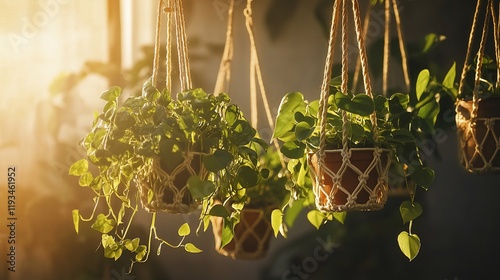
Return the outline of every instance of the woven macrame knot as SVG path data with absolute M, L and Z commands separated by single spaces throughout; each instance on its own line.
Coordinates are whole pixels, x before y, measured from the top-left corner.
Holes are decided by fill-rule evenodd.
M 361 174 L 359 177 L 359 181 L 364 183 L 365 182 L 368 180 L 369 176 L 368 174 Z
M 493 128 L 494 124 L 495 124 L 495 120 L 491 118 L 489 118 L 484 121 L 486 127 L 489 129 Z

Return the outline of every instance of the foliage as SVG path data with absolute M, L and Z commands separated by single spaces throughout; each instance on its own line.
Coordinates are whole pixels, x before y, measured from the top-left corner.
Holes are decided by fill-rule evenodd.
M 112 87 L 99 97 L 106 102 L 101 113 L 96 113 L 92 128 L 81 143 L 87 152 L 87 158 L 79 160 L 70 167 L 69 175 L 79 176 L 80 186 L 91 189 L 95 194 L 95 208 L 90 218 L 83 218 L 77 209 L 73 211 L 73 219 L 77 233 L 79 228 L 79 221 L 93 222 L 92 228 L 102 233 L 102 244 L 105 257 L 118 259 L 126 249 L 136 254 L 134 262 L 145 262 L 150 254 L 152 237 L 159 241 L 158 254 L 163 244 L 175 248 L 183 247 L 186 251 L 194 253 L 201 252 L 193 243 L 185 243 L 185 239 L 191 232 L 188 224 L 182 224 L 178 231 L 180 241 L 175 245 L 158 237 L 155 226 L 156 212 L 151 213 L 152 219 L 150 226 L 149 239 L 146 245 L 140 245 L 140 239 L 128 237 L 128 230 L 136 213 L 140 211 L 139 200 L 139 192 L 135 186 L 140 180 L 155 171 L 154 159 L 159 157 L 164 172 L 171 173 L 184 163 L 185 158 L 192 154 L 201 155 L 203 167 L 209 172 L 206 177 L 191 176 L 187 183 L 192 197 L 203 204 L 202 219 L 211 215 L 220 215 L 213 200 L 230 198 L 237 203 L 244 204 L 245 190 L 256 185 L 261 179 L 261 173 L 269 173 L 257 169 L 258 159 L 257 148 L 266 150 L 267 144 L 256 136 L 256 132 L 246 120 L 237 106 L 231 103 L 227 94 L 214 95 L 205 93 L 202 89 L 195 89 L 180 93 L 174 101 L 168 91 L 159 92 L 149 81 L 144 84 L 142 96 L 128 98 L 123 103 L 119 102 L 121 91 L 120 87 Z M 239 210 L 231 216 L 230 222 L 239 221 Z M 105 204 L 102 211 L 97 205 L 103 200 Z M 148 201 L 152 200 L 154 193 L 148 193 Z M 232 237 L 232 226 L 228 236 Z
M 408 243 L 403 237 L 399 238 L 402 251 L 412 260 L 418 252 L 417 245 L 418 236 L 411 233 L 412 221 L 422 213 L 421 206 L 414 201 L 416 185 L 426 190 L 431 185 L 434 178 L 434 171 L 423 162 L 419 144 L 435 132 L 434 127 L 439 111 L 439 101 L 441 94 L 457 95 L 454 87 L 455 73 L 454 64 L 441 84 L 431 77 L 428 70 L 422 70 L 417 78 L 415 95 L 396 93 L 388 97 L 378 95 L 373 98 L 363 93 L 355 94 L 341 92 L 339 77 L 331 80 L 326 125 L 326 149 L 337 149 L 342 147 L 342 130 L 348 129 L 348 147 L 382 147 L 392 150 L 394 170 L 398 171 L 390 176 L 399 177 L 407 186 L 411 195 L 411 201 L 404 202 L 401 206 L 401 214 L 405 223 L 409 221 Z M 286 205 L 291 208 L 297 207 L 296 203 L 303 207 L 313 205 L 312 183 L 307 158 L 308 152 L 316 152 L 319 148 L 320 123 L 318 121 L 318 101 L 307 102 L 300 92 L 291 92 L 282 99 L 276 120 L 276 128 L 272 136 L 284 142 L 280 151 L 289 159 L 288 168 L 291 173 L 294 184 L 289 190 L 294 201 Z M 308 215 L 309 221 L 317 228 L 326 221 L 335 219 L 343 223 L 346 213 L 323 213 L 313 209 Z M 275 212 L 273 222 L 275 233 L 286 222 L 284 216 L 279 212 Z M 375 139 L 370 115 L 375 112 L 377 121 L 378 134 Z M 342 122 L 342 111 L 346 111 L 347 123 Z

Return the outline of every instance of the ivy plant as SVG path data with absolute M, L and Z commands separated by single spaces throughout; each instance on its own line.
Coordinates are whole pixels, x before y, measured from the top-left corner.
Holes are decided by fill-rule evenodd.
M 376 146 L 392 150 L 393 163 L 390 182 L 399 180 L 405 183 L 409 190 L 410 200 L 403 202 L 399 208 L 403 222 L 409 224 L 409 229 L 398 236 L 398 241 L 401 251 L 411 260 L 416 257 L 420 248 L 420 239 L 412 230 L 412 223 L 422 212 L 422 206 L 414 200 L 417 186 L 427 190 L 431 185 L 435 175 L 434 170 L 423 161 L 419 144 L 435 132 L 435 125 L 439 112 L 439 101 L 442 94 L 456 95 L 454 83 L 456 73 L 454 64 L 442 82 L 438 82 L 427 69 L 420 71 L 415 86 L 415 92 L 410 94 L 396 93 L 388 97 L 379 95 L 372 98 L 364 93 L 354 94 L 350 93 L 344 94 L 340 89 L 340 77 L 331 80 L 326 125 L 326 149 L 341 149 L 343 124 L 341 111 L 347 112 L 348 144 L 351 148 L 357 147 L 370 148 Z M 293 186 L 288 187 L 293 199 L 285 207 L 274 212 L 272 218 L 275 235 L 281 228 L 286 227 L 287 221 L 291 221 L 283 211 L 287 206 L 289 209 L 311 207 L 314 203 L 314 195 L 312 191 L 312 180 L 309 170 L 307 156 L 308 152 L 316 152 L 319 148 L 318 100 L 308 102 L 300 92 L 294 92 L 286 94 L 281 102 L 276 120 L 276 127 L 273 136 L 283 142 L 281 151 L 288 159 L 288 169 L 292 175 Z M 312 209 L 307 215 L 308 220 L 318 229 L 324 222 L 335 219 L 343 224 L 346 213 L 328 213 Z M 378 138 L 374 136 L 370 115 L 375 112 L 377 120 Z
M 225 94 L 216 95 L 208 94 L 199 88 L 180 93 L 173 99 L 168 91 L 160 91 L 148 81 L 143 86 L 141 96 L 127 98 L 124 102 L 120 102 L 122 90 L 118 87 L 112 87 L 99 97 L 106 102 L 101 113 L 95 113 L 91 130 L 84 138 L 81 143 L 87 154 L 86 158 L 77 161 L 70 167 L 69 174 L 79 177 L 79 185 L 94 192 L 94 208 L 89 218 L 84 218 L 77 209 L 73 210 L 74 230 L 79 231 L 80 221 L 91 222 L 91 227 L 102 234 L 101 244 L 104 249 L 104 256 L 117 260 L 126 250 L 135 254 L 132 264 L 136 262 L 146 262 L 151 251 L 153 238 L 158 242 L 158 254 L 163 244 L 175 248 L 182 248 L 191 253 L 202 252 L 194 244 L 185 241 L 191 232 L 189 224 L 185 223 L 178 228 L 179 241 L 175 242 L 168 242 L 158 236 L 156 228 L 156 211 L 151 212 L 151 220 L 148 240 L 144 243 L 137 237 L 130 237 L 129 228 L 136 214 L 142 210 L 138 181 L 154 171 L 154 159 L 159 157 L 163 171 L 169 173 L 183 163 L 186 153 L 191 153 L 201 157 L 201 163 L 207 171 L 207 176 L 192 175 L 187 182 L 189 192 L 193 199 L 202 205 L 201 217 L 204 221 L 211 215 L 219 216 L 224 215 L 214 203 L 214 199 L 231 199 L 240 203 L 246 189 L 255 186 L 265 172 L 257 168 L 258 162 L 257 148 L 261 150 L 267 149 L 267 144 L 256 135 L 256 131 L 243 116 L 239 108 L 230 102 L 230 98 Z M 239 211 L 235 211 L 229 220 L 233 222 L 239 220 Z M 228 226 L 226 234 L 230 239 L 234 233 L 232 226 Z M 155 194 L 148 191 L 146 203 L 151 202 Z

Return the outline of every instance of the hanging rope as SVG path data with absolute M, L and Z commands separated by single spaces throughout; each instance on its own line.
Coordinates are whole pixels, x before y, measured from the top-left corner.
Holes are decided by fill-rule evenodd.
M 329 88 L 332 70 L 335 38 L 338 26 L 338 18 L 342 9 L 341 19 L 342 37 L 342 78 L 341 91 L 347 95 L 348 75 L 348 13 L 347 0 L 337 0 L 334 5 L 332 17 L 332 24 L 320 98 L 318 115 L 320 126 L 320 143 L 319 150 L 308 160 L 312 166 L 311 170 L 315 176 L 314 192 L 316 196 L 316 205 L 319 210 L 324 211 L 369 210 L 376 210 L 382 208 L 387 198 L 387 177 L 389 166 L 387 152 L 379 148 L 353 149 L 349 148 L 349 130 L 350 126 L 347 113 L 342 110 L 342 137 L 341 164 L 336 171 L 325 165 L 326 132 Z M 368 73 L 368 66 L 358 1 L 352 0 L 352 9 L 358 47 L 364 87 L 367 95 L 373 98 L 371 83 Z M 368 165 L 361 167 L 351 163 L 351 153 L 354 150 L 361 152 L 368 152 L 372 157 L 363 163 Z M 374 111 L 370 116 L 375 142 L 378 138 L 377 119 Z M 343 177 L 353 175 L 358 181 L 348 183 L 349 187 L 344 186 Z M 358 202 L 358 195 L 366 197 L 366 201 Z M 338 203 L 340 195 L 345 197 L 345 202 Z M 330 151 L 334 155 L 337 151 Z
M 495 49 L 495 57 L 498 66 L 499 50 L 498 17 L 492 0 L 487 0 L 484 24 L 482 30 L 475 69 L 474 86 L 472 93 L 472 104 L 464 100 L 458 100 L 456 109 L 457 113 L 456 117 L 457 129 L 460 142 L 460 160 L 467 171 L 478 174 L 489 173 L 495 173 L 500 171 L 500 135 L 498 135 L 498 123 L 500 119 L 493 111 L 488 111 L 488 105 L 495 106 L 497 102 L 495 98 L 492 99 L 484 98 L 486 108 L 482 112 L 481 117 L 478 116 L 479 104 L 480 98 L 479 94 L 484 54 L 490 21 L 493 21 L 493 26 Z M 480 4 L 481 0 L 478 0 L 475 13 L 468 46 L 466 58 L 460 82 L 459 94 L 462 98 L 466 95 L 463 94 L 466 73 L 469 68 L 469 62 L 473 37 L 475 36 L 477 22 Z M 497 70 L 497 80 L 495 84 L 495 91 L 498 87 L 498 68 Z M 467 111 L 471 113 L 463 113 Z
M 220 93 L 229 91 L 229 86 L 231 78 L 231 66 L 233 58 L 234 48 L 233 28 L 234 8 L 234 0 L 231 0 L 228 11 L 228 19 L 225 45 L 220 65 L 215 87 L 214 90 L 214 94 L 217 95 Z
M 477 22 L 478 21 L 481 4 L 481 0 L 478 0 L 476 6 L 473 18 L 473 21 L 470 34 L 469 35 L 469 39 L 467 47 L 465 61 L 462 69 L 461 78 L 460 77 L 458 92 L 459 96 L 463 96 L 463 92 L 465 84 L 465 81 L 467 74 L 469 66 L 469 62 L 471 54 L 472 46 L 474 38 Z
M 178 52 L 179 60 L 179 66 L 181 87 L 181 91 L 192 89 L 192 83 L 190 67 L 188 56 L 187 37 L 185 29 L 185 24 L 184 13 L 182 4 L 182 0 L 174 0 L 174 9 L 175 11 L 174 16 L 177 30 L 176 35 Z
M 360 57 L 358 56 L 356 60 L 356 64 L 355 68 L 351 90 L 351 92 L 356 92 L 359 76 L 361 69 Z M 372 2 L 370 1 L 369 0 L 367 10 L 365 15 L 363 27 L 363 37 L 366 38 L 370 22 L 372 6 Z
M 160 0 L 158 5 L 157 14 L 156 27 L 155 34 L 154 55 L 153 61 L 152 82 L 153 85 L 156 86 L 158 74 L 160 66 L 160 42 L 161 38 L 162 20 L 162 16 L 164 4 L 164 0 Z
M 408 66 L 406 49 L 402 30 L 401 23 L 400 15 L 396 0 L 392 0 L 393 6 L 394 15 L 395 15 L 396 28 L 398 36 L 398 41 L 401 55 L 402 63 L 402 68 L 407 92 L 411 91 L 410 90 L 410 82 Z
M 387 89 L 388 77 L 389 65 L 390 47 L 389 42 L 390 44 L 390 23 L 391 19 L 390 10 L 390 0 L 386 0 L 384 1 L 385 5 L 385 22 L 384 35 L 384 39 L 383 66 L 383 71 L 382 92 L 384 96 L 387 96 Z

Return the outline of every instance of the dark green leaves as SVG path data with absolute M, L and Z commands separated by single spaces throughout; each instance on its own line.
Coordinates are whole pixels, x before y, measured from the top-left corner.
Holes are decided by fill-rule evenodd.
M 347 95 L 340 92 L 336 92 L 335 97 L 335 103 L 337 107 L 348 112 L 362 116 L 368 116 L 374 112 L 375 107 L 374 102 L 372 98 L 365 94 L 358 94 L 351 98 Z
M 204 181 L 198 176 L 191 176 L 188 180 L 187 184 L 190 192 L 194 199 L 202 199 L 208 196 L 214 192 L 215 190 L 215 185 L 210 181 Z
M 425 189 L 429 188 L 433 181 L 435 176 L 435 171 L 428 167 L 420 167 L 415 169 L 415 170 L 411 175 L 416 184 L 424 188 Z
M 415 202 L 413 203 L 410 201 L 404 201 L 400 206 L 400 213 L 404 223 L 406 223 L 417 218 L 421 215 L 423 211 L 421 206 L 420 204 Z
M 289 141 L 285 143 L 284 144 L 280 150 L 286 157 L 293 159 L 297 159 L 303 157 L 305 154 L 306 145 L 304 143 L 296 141 Z
M 223 169 L 229 165 L 234 158 L 232 154 L 225 150 L 217 150 L 212 154 L 203 156 L 203 162 L 208 171 L 213 172 L 217 172 Z

